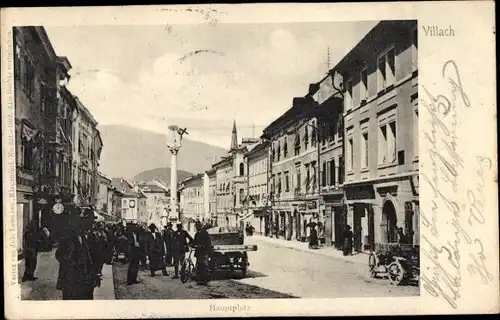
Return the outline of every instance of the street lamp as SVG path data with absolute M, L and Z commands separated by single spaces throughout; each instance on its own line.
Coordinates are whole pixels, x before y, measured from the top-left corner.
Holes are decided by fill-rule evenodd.
M 169 131 L 167 137 L 167 147 L 169 148 L 171 155 L 170 189 L 171 195 L 170 213 L 169 220 L 175 221 L 179 221 L 179 213 L 177 209 L 177 155 L 182 145 L 182 136 L 187 133 L 186 128 L 182 129 L 175 125 L 170 125 L 168 128 Z M 166 217 L 164 217 L 163 221 L 166 225 Z

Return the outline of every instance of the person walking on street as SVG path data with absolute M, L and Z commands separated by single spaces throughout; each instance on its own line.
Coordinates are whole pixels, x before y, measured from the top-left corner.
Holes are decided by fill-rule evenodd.
M 94 287 L 100 287 L 101 278 L 98 272 L 98 267 L 92 254 L 91 244 L 92 240 L 89 231 L 91 229 L 94 217 L 92 211 L 85 211 L 82 215 L 74 214 L 70 217 L 70 227 L 67 233 L 60 241 L 56 254 L 56 258 L 60 264 L 60 269 L 57 286 L 62 290 L 63 300 L 93 300 Z
M 181 223 L 177 224 L 177 229 L 174 233 L 172 251 L 174 262 L 174 269 L 175 275 L 171 278 L 176 279 L 180 277 L 178 273 L 179 269 L 179 265 L 183 263 L 187 249 L 188 244 L 190 244 L 193 240 L 193 239 L 186 230 L 184 230 Z
M 169 267 L 173 266 L 172 255 L 172 247 L 174 231 L 172 229 L 172 223 L 168 222 L 163 232 L 163 239 L 165 244 L 166 256 L 165 261 L 166 259 L 166 266 Z
M 343 255 L 346 256 L 348 255 L 352 255 L 353 243 L 353 231 L 352 233 L 351 228 L 348 224 L 347 227 L 343 234 L 344 241 L 343 248 Z
M 196 247 L 195 252 L 196 262 L 197 280 L 198 284 L 206 285 L 208 282 L 210 277 L 210 273 L 208 265 L 208 260 L 212 252 L 212 246 L 210 237 L 206 229 L 205 229 L 200 221 L 197 221 L 195 225 L 197 231 L 195 235 L 193 243 Z
M 97 223 L 95 228 L 94 235 L 96 242 L 95 255 L 97 260 L 98 268 L 99 273 L 102 274 L 102 272 L 103 266 L 107 259 L 106 254 L 107 242 L 108 242 L 106 234 L 104 230 L 104 227 L 102 223 Z
M 29 281 L 33 281 L 39 279 L 34 276 L 37 264 L 37 260 L 40 244 L 40 235 L 38 226 L 38 222 L 36 220 L 32 220 L 23 236 L 23 240 L 25 259 L 25 269 L 24 274 L 22 278 L 22 282 Z
M 139 269 L 139 262 L 141 258 L 142 254 L 139 241 L 139 229 L 137 225 L 133 224 L 134 225 L 130 225 L 129 232 L 127 236 L 128 254 L 127 253 L 129 263 L 128 267 L 127 280 L 127 285 L 132 285 L 137 283 L 141 283 L 137 280 L 137 276 Z
M 147 254 L 149 258 L 150 262 L 150 267 L 151 277 L 154 277 L 156 271 L 161 270 L 164 276 L 168 276 L 165 263 L 165 255 L 164 240 L 160 232 L 157 232 L 157 227 L 153 222 L 149 227 L 150 231 L 147 235 Z

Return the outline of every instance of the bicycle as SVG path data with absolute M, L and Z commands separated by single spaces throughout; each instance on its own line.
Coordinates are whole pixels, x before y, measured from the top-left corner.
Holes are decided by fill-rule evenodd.
M 195 249 L 194 247 L 190 247 L 188 256 L 183 262 L 181 266 L 180 275 L 180 279 L 182 283 L 187 283 L 185 282 L 192 281 L 194 277 L 195 278 L 196 274 L 196 270 L 195 265 L 192 259 L 192 253 L 193 253 Z

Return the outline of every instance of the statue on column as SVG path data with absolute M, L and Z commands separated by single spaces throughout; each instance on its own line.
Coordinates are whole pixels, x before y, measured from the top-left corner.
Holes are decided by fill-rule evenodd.
M 172 125 L 168 127 L 170 134 L 168 135 L 168 139 L 167 146 L 171 152 L 176 154 L 179 150 L 182 145 L 182 138 L 184 134 L 188 134 L 187 129 L 187 128 L 181 129 L 183 128 L 180 128 L 176 125 Z

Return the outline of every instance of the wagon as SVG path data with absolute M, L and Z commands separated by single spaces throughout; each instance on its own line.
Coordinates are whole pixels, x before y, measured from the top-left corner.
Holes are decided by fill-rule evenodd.
M 409 244 L 393 243 L 377 243 L 374 251 L 371 252 L 369 256 L 369 267 L 370 277 L 374 278 L 378 276 L 387 276 L 392 284 L 397 285 L 407 284 L 413 280 L 418 282 L 420 270 L 419 265 L 419 254 L 418 247 Z
M 248 252 L 253 251 L 257 251 L 257 245 L 245 245 L 244 240 L 243 231 L 236 228 L 226 227 L 215 227 L 207 230 L 211 239 L 213 250 L 209 263 L 209 267 L 214 277 L 217 272 L 229 272 L 232 274 L 236 271 L 240 271 L 243 278 L 246 276 L 249 264 Z

